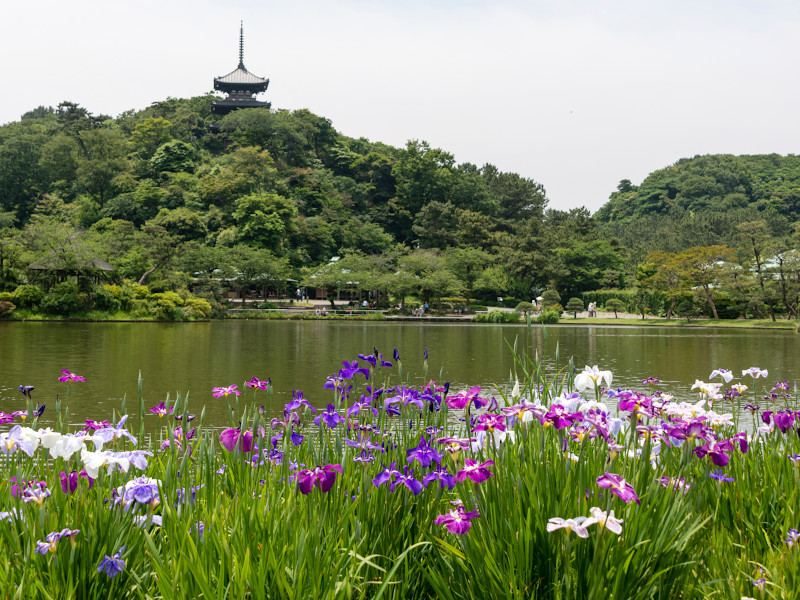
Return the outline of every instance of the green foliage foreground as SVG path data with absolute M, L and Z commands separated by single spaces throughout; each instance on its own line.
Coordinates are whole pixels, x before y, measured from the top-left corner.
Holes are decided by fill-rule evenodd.
M 399 361 L 384 367 L 375 352 L 358 372 L 348 368 L 329 378 L 332 404 L 317 428 L 300 429 L 313 418 L 300 392 L 270 433 L 255 406 L 272 396 L 268 383 L 253 380 L 254 389 L 239 398 L 236 386 L 215 389 L 216 403 L 232 399 L 231 422 L 247 426 L 222 432 L 205 427 L 203 416 L 189 424 L 187 396 L 152 409 L 170 421 L 162 430 L 163 446 L 138 434 L 138 449 L 151 448 L 155 455 L 132 455 L 124 423 L 88 431 L 106 440 L 97 453 L 87 439 L 68 438 L 36 426 L 0 433 L 2 463 L 0 536 L 6 555 L 0 566 L 0 593 L 7 598 L 565 598 L 690 598 L 791 597 L 796 586 L 800 561 L 790 529 L 798 527 L 800 441 L 794 433 L 794 411 L 784 411 L 785 436 L 775 424 L 750 437 L 749 452 L 730 451 L 724 480 L 711 478 L 713 464 L 693 451 L 709 438 L 738 440 L 739 421 L 706 412 L 718 388 L 704 383 L 699 405 L 682 405 L 657 392 L 657 380 L 648 381 L 648 391 L 601 396 L 597 383 L 609 385 L 611 373 L 589 369 L 574 378 L 572 364 L 555 373 L 520 350 L 516 359 L 513 391 L 497 388 L 498 408 L 478 387 L 452 395 L 427 379 L 419 391 L 398 384 L 411 384 Z M 459 515 L 456 502 L 479 514 L 460 535 L 435 522 L 441 515 Z M 706 416 L 685 440 L 667 437 L 662 420 L 678 428 L 677 413 L 687 422 Z M 553 528 L 554 520 L 588 516 L 592 507 L 609 513 L 602 524 L 572 521 L 572 528 Z M 797 397 L 777 387 L 768 397 L 770 410 L 797 406 Z M 83 470 L 97 476 L 90 490 L 87 479 L 76 475 L 73 493 L 62 492 L 59 474 Z M 457 451 L 457 443 L 436 444 L 439 436 L 471 437 L 482 447 Z M 601 416 L 595 395 L 619 406 L 622 423 Z M 363 376 L 368 369 L 368 382 L 388 391 L 368 405 Z M 452 478 L 419 483 L 437 471 L 436 454 Z M 608 472 L 625 478 L 615 488 L 599 487 Z M 471 433 L 460 419 L 480 414 Z M 47 534 L 73 529 L 53 543 Z M 307 438 L 290 441 L 291 426 Z M 342 402 L 338 391 L 355 386 Z M 577 388 L 590 400 L 570 395 Z M 56 406 L 59 429 L 64 411 Z M 28 390 L 29 412 L 35 410 Z

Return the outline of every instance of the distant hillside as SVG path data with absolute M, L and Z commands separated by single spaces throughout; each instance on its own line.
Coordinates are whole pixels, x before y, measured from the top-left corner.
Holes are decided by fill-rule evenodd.
M 800 218 L 800 156 L 771 154 L 767 155 L 709 155 L 680 160 L 673 165 L 653 172 L 637 187 L 627 180 L 621 181 L 617 191 L 611 194 L 609 201 L 594 216 L 602 222 L 624 221 L 656 214 L 665 214 L 677 208 L 693 212 L 706 211 L 726 211 L 748 208 L 764 211 L 774 211 L 792 220 Z

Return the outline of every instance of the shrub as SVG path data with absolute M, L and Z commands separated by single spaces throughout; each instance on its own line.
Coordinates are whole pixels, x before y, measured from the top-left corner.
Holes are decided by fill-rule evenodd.
M 5 317 L 11 315 L 16 308 L 14 304 L 8 301 L 0 300 L 0 317 Z
M 45 313 L 62 316 L 67 316 L 80 311 L 83 309 L 77 284 L 70 282 L 62 282 L 55 285 L 40 303 L 40 307 Z
M 514 323 L 519 321 L 520 315 L 518 312 L 506 312 L 494 309 L 486 313 L 475 314 L 472 319 L 473 322 L 482 323 Z
M 38 286 L 25 284 L 17 287 L 13 294 L 13 301 L 18 307 L 25 308 L 34 308 L 41 302 L 44 297 L 44 293 Z
M 118 292 L 115 296 L 113 291 L 109 289 L 113 286 L 101 286 L 95 289 L 93 295 L 93 304 L 96 309 L 106 311 L 114 311 L 119 309 L 121 305 Z
M 184 315 L 185 315 L 191 318 L 209 318 L 212 313 L 212 306 L 207 300 L 200 298 L 192 298 L 185 299 L 184 306 Z
M 545 324 L 555 324 L 559 322 L 561 312 L 553 310 L 546 310 L 536 318 L 534 322 Z

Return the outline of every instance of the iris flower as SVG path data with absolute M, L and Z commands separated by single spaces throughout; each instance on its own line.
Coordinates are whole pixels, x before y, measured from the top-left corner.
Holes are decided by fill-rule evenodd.
M 716 480 L 721 484 L 723 482 L 734 482 L 735 478 L 729 477 L 725 474 L 719 469 L 710 472 L 709 477 Z
M 29 400 L 31 400 L 31 394 L 34 389 L 35 389 L 34 386 L 26 386 L 20 385 L 19 387 L 19 391 Z
M 440 467 L 441 465 L 442 456 L 433 448 L 429 444 L 424 435 L 421 436 L 419 445 L 406 451 L 407 457 L 407 462 L 411 463 L 415 460 L 419 461 L 422 467 L 426 468 L 430 466 L 432 462 L 436 462 Z
M 154 413 L 154 414 L 158 415 L 159 419 L 167 415 L 173 413 L 174 407 L 167 408 L 164 401 L 150 408 L 150 412 Z
M 623 479 L 620 475 L 607 472 L 596 479 L 598 486 L 605 489 L 609 489 L 611 493 L 616 495 L 625 502 L 628 503 L 633 500 L 639 504 L 641 503 L 639 498 L 632 486 Z
M 546 529 L 549 532 L 553 532 L 559 529 L 565 529 L 568 536 L 573 530 L 580 538 L 588 538 L 589 534 L 587 529 L 582 525 L 586 521 L 586 517 L 579 517 L 568 519 L 558 518 L 553 518 L 549 519 Z
M 718 375 L 728 384 L 733 378 L 733 374 L 730 370 L 724 369 L 716 369 L 710 373 L 709 379 L 713 379 L 714 377 Z
M 335 429 L 342 420 L 342 417 L 338 413 L 334 404 L 328 403 L 325 411 L 322 412 L 321 415 L 315 418 L 314 422 L 317 426 L 321 426 L 321 421 L 325 423 L 330 429 Z
M 478 510 L 467 512 L 461 506 L 459 506 L 445 514 L 437 516 L 434 523 L 438 525 L 443 525 L 452 533 L 460 535 L 466 534 L 471 529 L 471 520 L 480 517 Z
M 91 489 L 94 483 L 94 479 L 89 476 L 84 468 L 80 472 L 74 471 L 67 473 L 63 471 L 60 472 L 60 482 L 62 491 L 66 494 L 71 494 L 75 492 L 77 488 L 79 478 L 88 479 L 88 489 Z
M 113 578 L 124 570 L 125 566 L 125 561 L 121 559 L 121 553 L 125 550 L 125 546 L 122 546 L 118 551 L 118 552 L 111 556 L 105 555 L 103 559 L 100 562 L 97 569 L 98 573 L 105 572 L 109 578 Z
M 213 397 L 226 397 L 229 395 L 241 395 L 241 393 L 238 389 L 238 385 L 234 384 L 227 387 L 216 387 L 212 389 Z
M 478 409 L 483 403 L 478 395 L 481 390 L 481 386 L 475 386 L 467 390 L 463 390 L 456 395 L 447 396 L 445 399 L 445 403 L 452 409 L 464 409 L 473 402 Z
M 766 378 L 768 375 L 768 370 L 763 370 L 757 367 L 752 367 L 742 371 L 742 376 L 749 375 L 754 379 L 761 377 Z
M 432 481 L 439 480 L 442 489 L 452 490 L 455 486 L 455 476 L 447 471 L 447 467 L 440 467 L 429 472 L 423 476 L 423 484 L 426 489 Z
M 597 365 L 590 367 L 586 365 L 583 372 L 576 375 L 574 382 L 576 389 L 584 391 L 594 390 L 596 386 L 599 386 L 601 382 L 605 382 L 606 389 L 611 386 L 613 378 L 612 372 L 607 370 L 601 371 Z
M 615 517 L 613 509 L 608 513 L 597 507 L 590 507 L 590 517 L 583 522 L 582 524 L 584 528 L 592 524 L 597 524 L 600 528 L 604 528 L 617 535 L 621 534 L 622 530 L 621 523 L 624 521 Z
M 124 415 L 117 424 L 116 427 L 110 426 L 96 431 L 94 435 L 95 439 L 102 440 L 103 444 L 112 442 L 123 437 L 129 438 L 134 445 L 138 444 L 136 438 L 132 436 L 128 430 L 123 427 L 129 415 Z
M 299 390 L 294 390 L 292 396 L 293 400 L 285 405 L 285 411 L 294 411 L 298 409 L 302 406 L 304 406 L 311 410 L 312 413 L 315 413 L 315 408 L 311 406 L 305 397 L 303 391 Z
M 269 389 L 271 383 L 271 379 L 264 381 L 259 380 L 255 375 L 250 381 L 245 383 L 246 386 L 264 391 Z
M 457 473 L 455 477 L 458 482 L 462 482 L 468 478 L 474 482 L 477 483 L 483 482 L 493 475 L 488 469 L 488 467 L 494 465 L 494 460 L 489 460 L 479 464 L 477 460 L 465 459 L 465 468 Z
M 232 452 L 238 447 L 242 453 L 248 453 L 252 451 L 253 447 L 253 432 L 249 430 L 242 433 L 240 429 L 229 428 L 220 433 L 220 442 L 227 451 Z
M 58 377 L 58 382 L 85 382 L 86 380 L 84 377 L 76 375 L 77 374 L 72 373 L 67 369 L 61 369 L 62 376 Z
M 320 488 L 321 493 L 328 492 L 332 487 L 335 482 L 337 473 L 342 474 L 342 468 L 339 463 L 334 465 L 318 466 L 313 469 L 301 469 L 295 472 L 295 480 L 297 481 L 298 489 L 305 495 L 309 494 L 315 486 Z

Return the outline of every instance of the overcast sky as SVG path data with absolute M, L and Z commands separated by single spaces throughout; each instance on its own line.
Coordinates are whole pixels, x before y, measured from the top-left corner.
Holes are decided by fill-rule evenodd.
M 258 98 L 272 101 L 273 108 L 306 109 L 330 119 L 340 133 L 401 146 L 409 139 L 422 139 L 453 154 L 457 162 L 489 163 L 543 183 L 553 208 L 585 207 L 595 212 L 623 178 L 638 184 L 649 172 L 696 154 L 798 153 L 800 144 L 800 0 L 703 0 L 660 2 L 641 0 L 568 1 L 402 0 L 296 0 L 289 2 L 254 0 L 128 0 L 6 2 L 0 24 L 0 123 L 12 122 L 33 107 L 74 100 L 92 112 L 115 116 L 165 98 L 198 96 L 213 89 L 213 76 L 225 75 L 237 66 L 239 22 L 244 19 L 246 68 L 271 80 L 269 91 Z

